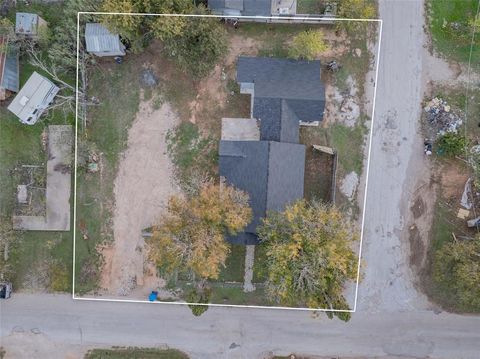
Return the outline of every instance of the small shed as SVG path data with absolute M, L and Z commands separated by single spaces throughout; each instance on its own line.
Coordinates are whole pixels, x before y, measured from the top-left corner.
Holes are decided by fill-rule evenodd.
M 85 33 L 86 51 L 100 57 L 109 56 L 125 56 L 125 47 L 122 43 L 118 34 L 114 34 L 112 33 L 100 23 L 87 23 L 85 29 Z
M 14 48 L 9 46 L 8 38 L 0 36 L 0 101 L 7 99 L 13 93 L 17 93 L 19 90 L 19 57 L 18 53 Z
M 24 85 L 8 107 L 8 109 L 18 117 L 22 123 L 30 125 L 35 124 L 41 115 L 53 100 L 60 89 L 48 79 L 36 72 L 34 72 Z
M 15 33 L 19 35 L 23 35 L 31 37 L 35 37 L 39 35 L 40 28 L 47 26 L 47 22 L 36 14 L 32 13 L 27 13 L 17 12 L 16 15 Z

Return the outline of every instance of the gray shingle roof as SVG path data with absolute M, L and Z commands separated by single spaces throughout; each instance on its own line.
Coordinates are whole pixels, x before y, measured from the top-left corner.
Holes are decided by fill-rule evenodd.
M 243 234 L 227 238 L 231 243 L 252 244 L 257 244 L 256 228 L 269 210 L 283 210 L 285 205 L 303 197 L 304 170 L 305 158 L 305 146 L 298 144 L 285 143 L 266 141 L 221 141 L 219 151 L 219 166 L 220 176 L 225 177 L 228 183 L 248 193 L 250 197 L 250 203 L 253 213 L 253 218 Z
M 253 117 L 261 120 L 261 140 L 268 140 L 298 143 L 298 129 L 299 121 L 311 122 L 322 120 L 325 103 L 325 90 L 320 78 L 321 74 L 321 68 L 320 61 L 302 61 L 286 59 L 249 57 L 239 57 L 237 65 L 237 82 L 254 84 Z

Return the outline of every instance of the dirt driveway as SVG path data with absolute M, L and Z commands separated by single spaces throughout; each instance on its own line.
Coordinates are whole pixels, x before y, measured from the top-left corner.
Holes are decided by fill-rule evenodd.
M 135 120 L 128 134 L 128 149 L 121 156 L 118 173 L 114 184 L 115 206 L 113 222 L 114 232 L 114 243 L 102 251 L 105 261 L 102 273 L 101 284 L 104 294 L 116 296 L 127 296 L 135 290 L 135 295 L 147 295 L 149 291 L 160 284 L 160 279 L 156 278 L 154 269 L 145 265 L 145 249 L 141 231 L 150 226 L 158 219 L 164 209 L 168 197 L 178 190 L 172 182 L 172 165 L 166 152 L 165 136 L 167 131 L 175 125 L 178 121 L 169 104 L 165 103 L 158 109 L 153 109 L 151 101 L 142 101 Z

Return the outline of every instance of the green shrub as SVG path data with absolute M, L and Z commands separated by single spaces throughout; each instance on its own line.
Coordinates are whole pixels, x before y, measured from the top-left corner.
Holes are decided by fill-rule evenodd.
M 437 152 L 444 154 L 448 156 L 458 156 L 464 154 L 466 146 L 466 137 L 458 133 L 450 132 L 444 133 L 444 135 L 437 139 L 437 146 L 439 151 Z
M 466 311 L 480 311 L 480 237 L 473 240 L 464 240 L 457 242 L 452 242 L 444 244 L 435 254 L 433 261 L 433 279 L 437 284 L 440 287 L 451 293 L 452 298 L 459 304 L 459 308 Z
M 202 182 L 201 178 L 208 178 L 215 175 L 218 159 L 216 141 L 209 137 L 206 138 L 202 136 L 197 126 L 189 122 L 184 122 L 176 127 L 168 131 L 166 136 L 167 150 L 170 158 L 175 167 L 175 174 L 177 182 L 184 191 L 188 193 L 194 192 L 198 189 Z
M 68 291 L 70 287 L 69 285 L 70 281 L 70 277 L 69 272 L 64 264 L 55 263 L 50 266 L 50 290 L 57 292 L 61 292 Z
M 186 301 L 189 303 L 195 303 L 208 304 L 211 297 L 211 290 L 207 288 L 202 289 L 204 290 L 198 290 L 194 289 L 189 292 L 186 297 Z M 192 312 L 193 316 L 200 316 L 210 308 L 206 305 L 198 305 L 190 304 L 188 305 Z
M 318 55 L 327 50 L 329 48 L 325 42 L 324 37 L 322 32 L 317 30 L 316 31 L 308 30 L 300 33 L 294 37 L 292 44 L 289 49 L 288 53 L 290 58 L 307 60 L 311 61 L 316 59 Z

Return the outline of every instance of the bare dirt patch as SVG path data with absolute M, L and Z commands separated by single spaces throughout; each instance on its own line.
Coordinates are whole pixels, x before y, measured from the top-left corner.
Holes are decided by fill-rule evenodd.
M 452 161 L 447 165 L 442 166 L 439 172 L 441 173 L 441 178 L 440 178 L 442 190 L 442 198 L 449 200 L 457 200 L 458 204 L 460 203 L 460 199 L 464 190 L 464 186 L 466 182 L 469 177 L 469 174 L 466 169 L 464 165 L 458 161 Z
M 178 191 L 172 180 L 172 165 L 166 151 L 165 135 L 178 121 L 169 104 L 165 103 L 157 110 L 153 110 L 151 101 L 145 101 L 140 104 L 139 111 L 128 135 L 128 149 L 121 157 L 118 173 L 114 185 L 115 205 L 113 222 L 114 242 L 103 250 L 104 264 L 101 281 L 101 286 L 108 294 L 125 296 L 130 294 L 134 289 L 148 285 L 147 292 L 161 278 L 156 278 L 155 271 L 149 270 L 145 263 L 145 249 L 141 231 L 150 226 L 159 218 L 170 195 Z
M 229 53 L 226 58 L 225 63 L 225 67 L 233 67 L 237 60 L 238 56 L 242 55 L 245 56 L 256 56 L 258 53 L 259 44 L 261 44 L 257 40 L 250 38 L 238 35 L 233 35 L 230 39 L 230 49 Z

